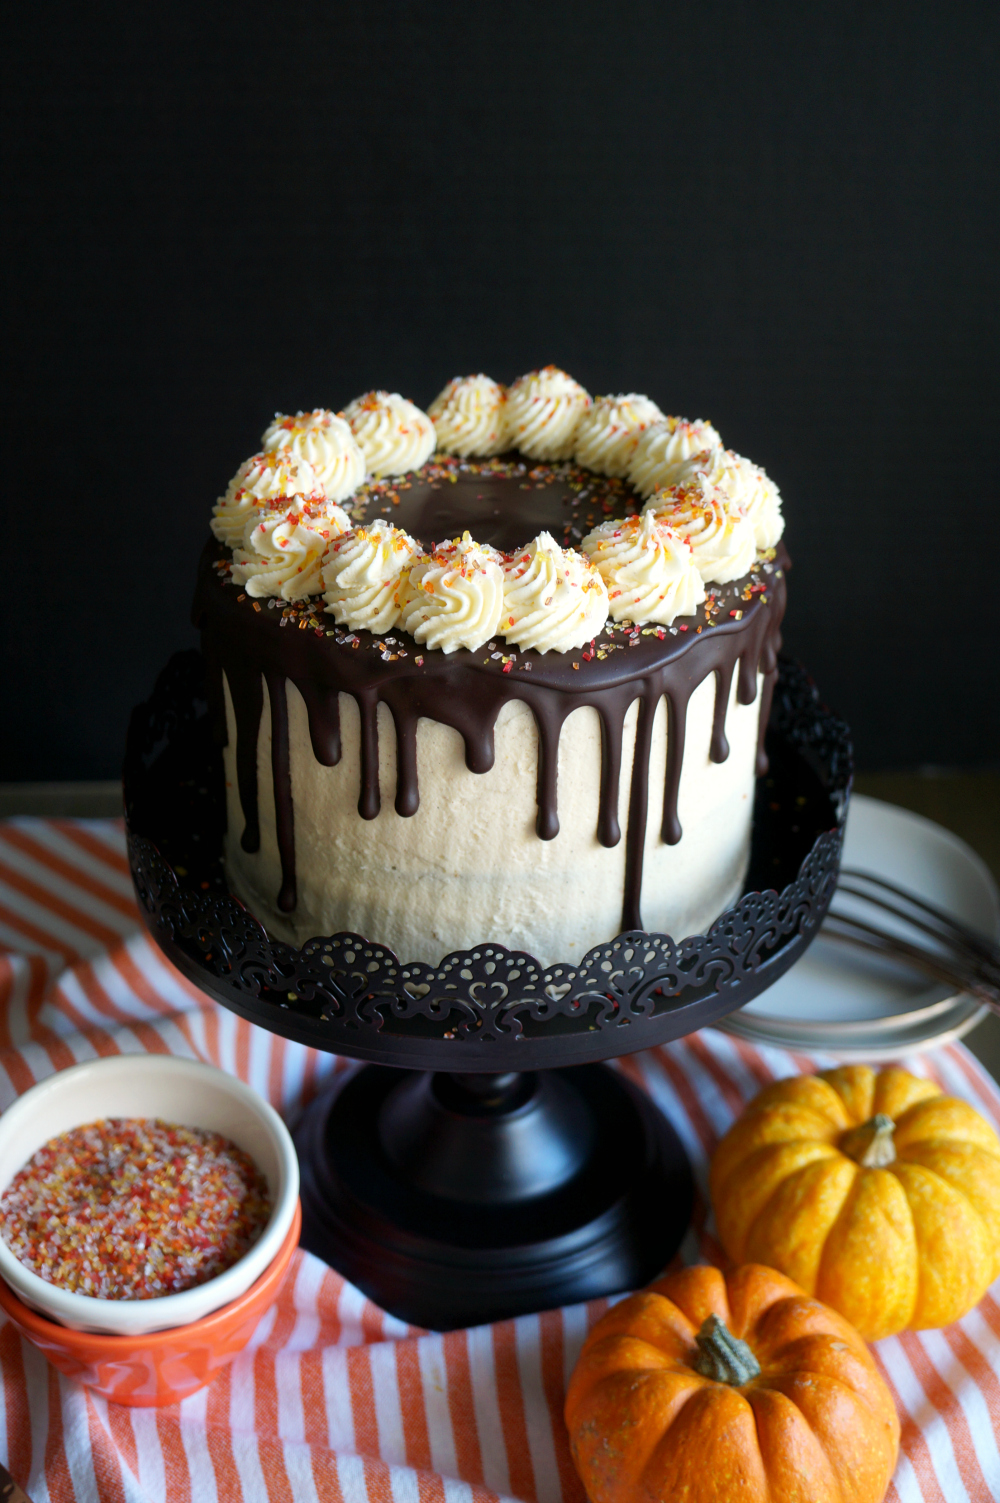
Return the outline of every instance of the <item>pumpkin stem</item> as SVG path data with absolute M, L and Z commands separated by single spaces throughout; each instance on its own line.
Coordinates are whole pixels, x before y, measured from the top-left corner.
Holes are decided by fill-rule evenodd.
M 883 1113 L 877 1113 L 868 1122 L 846 1134 L 840 1145 L 843 1152 L 864 1168 L 883 1168 L 894 1163 L 897 1157 L 893 1136 L 895 1124 L 892 1118 Z
M 760 1366 L 749 1345 L 733 1335 L 719 1317 L 712 1314 L 703 1323 L 696 1337 L 698 1352 L 691 1365 L 702 1376 L 717 1382 L 738 1386 L 748 1383 L 760 1374 Z

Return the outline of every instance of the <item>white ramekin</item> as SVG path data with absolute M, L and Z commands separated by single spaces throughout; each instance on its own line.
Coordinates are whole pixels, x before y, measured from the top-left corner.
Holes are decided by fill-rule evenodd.
M 65 1291 L 30 1272 L 15 1256 L 0 1235 L 0 1275 L 24 1302 L 53 1320 L 73 1329 L 131 1336 L 179 1326 L 204 1317 L 240 1296 L 255 1282 L 276 1255 L 291 1225 L 299 1192 L 298 1165 L 291 1137 L 277 1113 L 253 1089 L 211 1065 L 174 1056 L 134 1054 L 97 1059 L 66 1069 L 34 1085 L 0 1116 L 0 1194 L 38 1149 L 54 1136 L 103 1118 L 151 1118 L 220 1133 L 250 1155 L 267 1180 L 273 1212 L 261 1237 L 238 1262 L 211 1280 L 185 1291 L 145 1300 L 107 1300 Z

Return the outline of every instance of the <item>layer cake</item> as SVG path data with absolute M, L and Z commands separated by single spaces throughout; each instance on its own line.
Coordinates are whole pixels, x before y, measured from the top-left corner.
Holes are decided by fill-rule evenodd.
M 368 393 L 343 411 L 277 416 L 216 507 L 195 601 L 225 761 L 228 811 L 226 862 L 229 885 L 274 936 L 296 943 L 346 930 L 390 948 L 403 960 L 429 961 L 492 939 L 551 963 L 575 960 L 619 931 L 644 927 L 676 937 L 702 932 L 739 894 L 748 864 L 751 814 L 786 596 L 780 496 L 763 471 L 724 448 L 712 425 L 667 417 L 646 397 L 591 398 L 565 373 L 546 368 L 503 388 L 481 376 L 455 379 L 425 414 L 395 393 Z

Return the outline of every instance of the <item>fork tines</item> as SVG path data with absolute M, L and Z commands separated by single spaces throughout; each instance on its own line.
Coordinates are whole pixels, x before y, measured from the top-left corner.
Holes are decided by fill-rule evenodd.
M 920 897 L 869 871 L 842 867 L 837 893 L 867 903 L 876 911 L 871 918 L 877 919 L 879 910 L 935 941 L 933 949 L 852 914 L 830 910 L 822 926 L 823 937 L 840 940 L 909 964 L 940 981 L 973 995 L 1000 1012 L 1000 947 Z

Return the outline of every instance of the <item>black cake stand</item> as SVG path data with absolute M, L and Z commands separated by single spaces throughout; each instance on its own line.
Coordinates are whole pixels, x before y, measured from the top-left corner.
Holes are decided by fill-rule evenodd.
M 303 1241 L 384 1308 L 413 1323 L 445 1330 L 608 1294 L 648 1282 L 673 1256 L 690 1219 L 693 1189 L 687 1158 L 673 1130 L 643 1092 L 602 1061 L 674 1039 L 720 1019 L 761 993 L 799 958 L 819 927 L 835 888 L 851 775 L 851 751 L 847 728 L 824 708 L 804 670 L 783 660 L 767 733 L 770 772 L 758 780 L 750 867 L 744 896 L 703 935 L 682 940 L 640 931 L 621 934 L 577 963 L 545 966 L 492 940 L 433 965 L 401 962 L 386 948 L 351 933 L 313 939 L 300 949 L 275 941 L 227 888 L 222 864 L 225 800 L 221 753 L 211 740 L 202 657 L 194 652 L 175 655 L 130 723 L 124 772 L 129 858 L 141 912 L 162 952 L 201 990 L 251 1022 L 301 1043 L 368 1062 L 366 1068 L 341 1076 L 305 1113 L 295 1135 L 302 1171 Z

